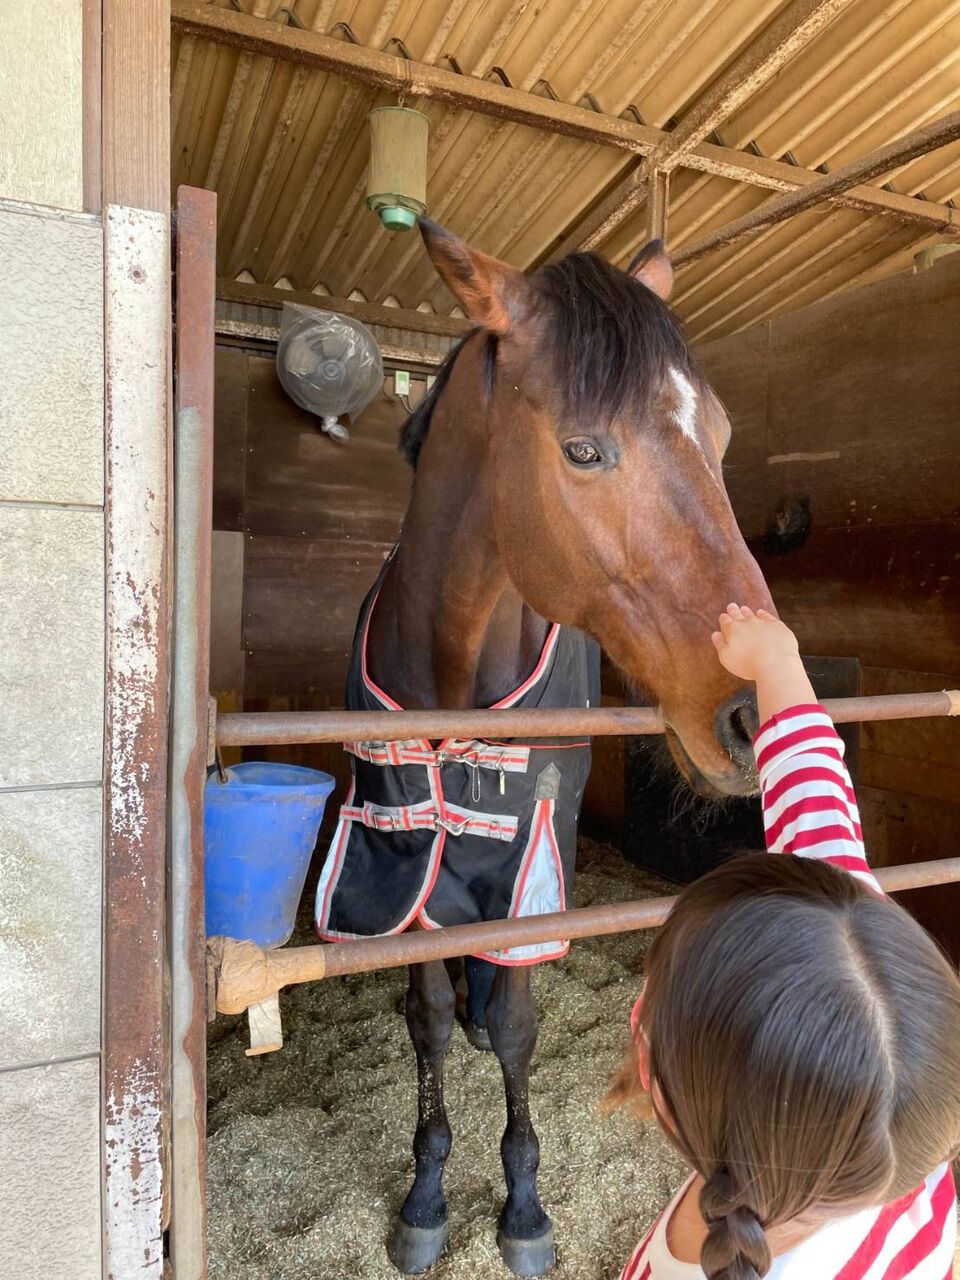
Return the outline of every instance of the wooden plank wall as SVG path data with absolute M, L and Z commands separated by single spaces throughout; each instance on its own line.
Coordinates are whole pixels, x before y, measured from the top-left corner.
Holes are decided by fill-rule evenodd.
M 728 408 L 735 430 L 726 462 L 726 481 L 735 510 L 785 618 L 797 629 L 804 653 L 861 658 L 864 694 L 927 689 L 960 685 L 960 344 L 960 253 L 918 274 L 906 274 L 830 299 L 700 349 L 701 364 Z M 874 862 L 888 865 L 956 854 L 960 844 L 960 720 L 934 720 L 863 727 L 859 791 L 868 845 Z M 930 927 L 956 935 L 960 908 L 960 887 L 907 894 Z
M 341 706 L 345 675 L 358 609 L 397 536 L 408 498 L 411 472 L 397 450 L 397 433 L 406 411 L 386 389 L 354 425 L 348 443 L 337 444 L 319 430 L 316 418 L 295 406 L 279 386 L 273 359 L 222 346 L 216 353 L 213 631 L 216 645 L 212 666 L 212 685 L 221 707 L 254 710 L 312 710 Z M 341 748 L 320 745 L 258 751 L 259 756 L 300 762 L 331 771 L 342 785 L 348 773 Z M 237 602 L 237 572 L 242 576 L 242 603 Z

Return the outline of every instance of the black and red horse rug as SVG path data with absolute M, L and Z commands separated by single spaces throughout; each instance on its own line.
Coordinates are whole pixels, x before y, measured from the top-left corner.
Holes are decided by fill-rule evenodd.
M 589 741 L 471 741 L 453 738 L 434 743 L 427 740 L 344 743 L 351 758 L 352 781 L 317 889 L 316 929 L 321 939 L 335 941 L 402 932 L 414 923 L 431 928 L 563 911 L 569 903 L 575 865 L 577 824 L 590 765 Z M 535 668 L 518 688 L 495 704 L 496 709 L 590 707 L 600 701 L 599 647 L 576 629 L 551 625 Z M 402 710 L 398 703 L 369 677 L 366 660 L 367 633 L 385 568 L 361 608 L 348 671 L 346 701 L 349 710 Z M 569 943 L 545 943 L 480 954 L 479 958 L 501 965 L 533 964 L 564 956 Z

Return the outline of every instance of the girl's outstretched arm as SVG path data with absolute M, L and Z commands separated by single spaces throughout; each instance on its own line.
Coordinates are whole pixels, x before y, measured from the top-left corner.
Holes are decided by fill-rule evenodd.
M 719 618 L 719 630 L 712 635 L 721 663 L 736 676 L 756 683 L 761 727 L 754 744 L 761 786 L 766 841 L 769 852 L 819 858 L 845 869 L 880 891 L 866 861 L 856 797 L 843 758 L 844 746 L 825 710 L 819 705 L 800 658 L 796 638 L 787 626 L 770 614 L 731 604 Z

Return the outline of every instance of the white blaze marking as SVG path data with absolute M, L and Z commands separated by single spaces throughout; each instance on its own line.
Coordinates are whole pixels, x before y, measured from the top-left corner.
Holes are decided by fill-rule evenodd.
M 678 402 L 674 412 L 675 420 L 683 433 L 690 439 L 699 444 L 696 433 L 697 409 L 697 394 L 690 380 L 677 368 L 671 367 L 670 376 L 677 394 Z

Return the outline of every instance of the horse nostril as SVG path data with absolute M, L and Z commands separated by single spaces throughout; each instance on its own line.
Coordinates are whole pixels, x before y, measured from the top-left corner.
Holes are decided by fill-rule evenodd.
M 736 707 L 731 716 L 731 724 L 735 734 L 752 747 L 753 740 L 759 728 L 759 718 L 755 700 L 751 698 L 749 702 Z
M 739 693 L 719 711 L 716 718 L 716 731 L 718 740 L 734 762 L 744 767 L 753 767 L 754 761 L 752 743 L 759 726 L 759 717 L 754 692 Z

